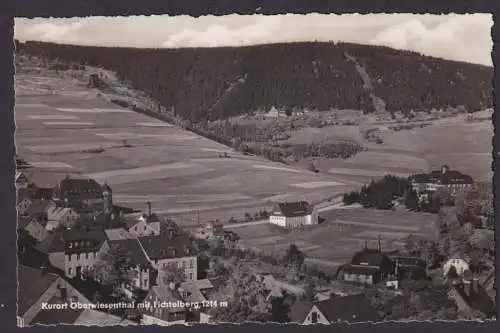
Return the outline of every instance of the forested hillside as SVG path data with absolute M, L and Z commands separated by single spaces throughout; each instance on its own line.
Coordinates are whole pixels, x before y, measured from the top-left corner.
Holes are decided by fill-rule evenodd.
M 349 109 L 363 110 L 367 113 L 375 111 L 370 94 L 384 101 L 388 112 L 401 111 L 408 114 L 411 110 L 429 112 L 432 108 L 439 109 L 448 107 L 464 106 L 469 113 L 492 106 L 492 68 L 488 67 L 433 58 L 406 51 L 399 51 L 384 47 L 337 43 L 295 43 L 262 45 L 233 48 L 137 49 L 78 46 L 26 41 L 20 48 L 28 54 L 93 65 L 116 71 L 120 79 L 130 82 L 134 88 L 147 92 L 167 107 L 173 107 L 177 115 L 194 122 L 225 118 L 254 111 L 258 109 L 269 110 L 272 106 L 290 108 L 307 108 L 312 110 Z M 354 62 L 347 60 L 353 56 L 371 78 L 372 86 L 369 90 L 357 71 Z

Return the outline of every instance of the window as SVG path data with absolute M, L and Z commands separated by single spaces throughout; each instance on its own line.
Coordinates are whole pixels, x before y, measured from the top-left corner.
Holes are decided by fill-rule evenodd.
M 192 268 L 194 267 L 194 259 L 190 259 L 190 263 L 189 267 Z
M 68 269 L 68 275 L 71 275 L 72 273 L 72 269 L 70 266 Z
M 144 225 L 143 230 L 146 231 L 146 226 L 145 227 Z
M 193 272 L 189 273 L 189 280 L 193 280 L 193 273 L 191 273 Z
M 80 254 L 77 254 L 76 259 L 76 260 L 80 260 Z
M 311 317 L 311 322 L 313 323 L 317 323 L 318 321 L 318 314 L 315 310 L 315 312 L 312 312 Z
M 85 259 L 88 259 L 89 258 L 89 254 L 87 252 L 85 255 Z
M 77 296 L 73 296 L 71 299 L 72 302 L 74 303 L 78 302 L 78 297 Z
M 143 287 L 145 287 L 146 288 L 148 284 L 148 279 L 144 279 L 143 282 Z

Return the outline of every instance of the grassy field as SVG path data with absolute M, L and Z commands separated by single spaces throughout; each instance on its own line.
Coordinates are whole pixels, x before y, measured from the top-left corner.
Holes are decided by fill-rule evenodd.
M 78 79 L 42 73 L 34 81 L 31 75 L 18 73 L 16 77 L 16 142 L 18 154 L 37 167 L 27 171 L 28 175 L 40 186 L 53 186 L 68 174 L 78 177 L 91 177 L 102 183 L 106 182 L 112 187 L 115 203 L 144 210 L 147 201 L 151 201 L 155 211 L 161 214 L 178 216 L 183 221 L 218 219 L 226 222 L 230 217 L 242 218 L 246 212 L 253 214 L 272 206 L 271 200 L 317 200 L 333 197 L 358 186 L 353 182 L 329 174 L 320 175 L 304 170 L 270 162 L 262 158 L 245 155 L 212 141 L 140 114 L 126 110 L 99 98 L 99 94 L 85 87 L 84 78 Z M 228 152 L 230 158 L 218 158 L 218 151 Z
M 294 243 L 311 258 L 317 259 L 318 264 L 323 260 L 325 264 L 338 265 L 350 261 L 354 253 L 363 248 L 366 240 L 369 247 L 376 247 L 378 237 L 380 237 L 383 250 L 395 250 L 403 246 L 402 239 L 410 235 L 426 239 L 434 239 L 438 236 L 434 224 L 437 215 L 419 213 L 358 209 L 333 210 L 319 215 L 326 220 L 319 225 L 306 227 L 293 231 L 285 230 L 270 224 L 264 224 L 240 227 L 234 230 L 242 238 L 242 244 L 247 248 L 256 248 L 268 253 L 273 253 L 281 256 L 291 243 Z
M 400 176 L 437 169 L 443 164 L 447 164 L 452 168 L 468 174 L 479 180 L 491 180 L 492 174 L 491 168 L 493 127 L 491 121 L 471 122 L 466 121 L 467 115 L 462 114 L 456 116 L 432 121 L 432 125 L 421 128 L 417 126 L 410 130 L 393 131 L 390 127 L 397 125 L 393 122 L 388 124 L 377 124 L 373 119 L 365 118 L 366 124 L 347 126 L 336 125 L 319 129 L 313 128 L 305 128 L 293 133 L 288 142 L 316 142 L 330 138 L 356 141 L 366 147 L 367 151 L 362 152 L 347 160 L 316 159 L 317 166 L 323 172 L 328 172 L 335 176 L 354 181 L 365 182 L 375 178 L 381 177 L 388 173 Z M 368 127 L 384 129 L 378 134 L 384 142 L 380 144 L 363 141 L 362 130 Z M 305 168 L 311 160 L 299 161 L 296 165 Z M 491 115 L 490 110 L 477 113 L 478 117 Z M 348 119 L 349 115 L 343 114 L 344 118 Z

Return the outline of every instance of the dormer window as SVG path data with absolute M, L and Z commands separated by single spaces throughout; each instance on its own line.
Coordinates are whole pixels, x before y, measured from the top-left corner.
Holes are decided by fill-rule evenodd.
M 70 241 L 68 244 L 68 248 L 72 248 L 73 246 L 73 245 Z

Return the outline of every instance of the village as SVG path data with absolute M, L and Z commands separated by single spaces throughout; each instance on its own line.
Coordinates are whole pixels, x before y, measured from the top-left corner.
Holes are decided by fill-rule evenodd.
M 436 317 L 453 319 L 477 316 L 487 319 L 495 315 L 494 295 L 494 267 L 485 267 L 486 262 L 494 265 L 492 239 L 471 249 L 469 240 L 466 245 L 454 241 L 469 234 L 471 238 L 494 233 L 483 216 L 467 216 L 456 231 L 451 223 L 437 223 L 438 242 L 406 239 L 405 249 L 387 251 L 379 235 L 352 254 L 352 259 L 334 270 L 325 270 L 309 266 L 306 261 L 307 255 L 291 241 L 284 255 L 274 257 L 247 247 L 237 229 L 217 221 L 202 221 L 196 226 L 186 227 L 169 217 L 156 214 L 151 202 L 144 202 L 144 210 L 140 211 L 117 205 L 113 200 L 113 190 L 107 183 L 101 184 L 93 179 L 66 177 L 53 187 L 39 187 L 31 181 L 18 163 L 16 178 L 18 219 L 19 297 L 18 326 L 66 323 L 70 324 L 119 325 L 150 324 L 167 325 L 218 322 L 269 321 L 305 324 L 394 320 L 410 320 L 434 313 Z M 286 230 L 314 229 L 335 221 L 335 209 L 325 214 L 306 201 L 277 203 L 264 222 L 271 228 Z M 411 190 L 417 194 L 419 202 L 426 202 L 433 194 L 444 189 L 453 197 L 475 188 L 472 178 L 443 166 L 440 171 L 411 176 Z M 467 246 L 462 252 L 437 249 L 446 235 L 451 235 L 447 247 Z

